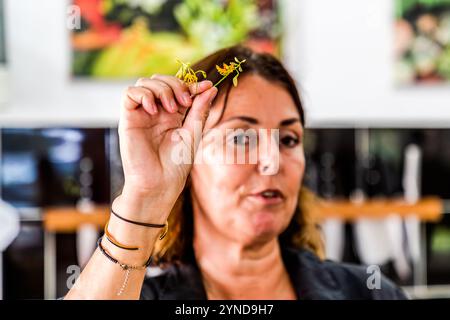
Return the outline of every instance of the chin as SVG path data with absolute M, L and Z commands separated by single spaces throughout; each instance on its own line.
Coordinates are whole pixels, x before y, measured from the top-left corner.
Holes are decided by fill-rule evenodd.
M 276 215 L 270 212 L 262 212 L 256 214 L 252 217 L 252 221 L 249 222 L 251 226 L 252 234 L 255 240 L 270 240 L 278 236 L 281 232 L 282 226 L 279 220 L 279 216 Z

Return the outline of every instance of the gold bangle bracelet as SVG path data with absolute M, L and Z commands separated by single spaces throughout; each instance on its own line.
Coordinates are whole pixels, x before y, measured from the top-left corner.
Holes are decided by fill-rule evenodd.
M 114 245 L 122 249 L 128 250 L 132 250 L 134 251 L 139 249 L 139 247 L 129 246 L 120 243 L 109 233 L 108 229 L 109 221 L 105 224 L 104 233 L 108 241 L 110 242 Z
M 161 240 L 165 237 L 168 232 L 169 227 L 168 220 L 166 220 L 165 226 L 163 231 L 159 238 L 159 240 Z

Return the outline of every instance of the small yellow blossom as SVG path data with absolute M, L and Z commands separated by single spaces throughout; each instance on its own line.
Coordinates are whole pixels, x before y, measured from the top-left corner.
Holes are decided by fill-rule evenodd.
M 202 74 L 203 78 L 206 78 L 206 73 L 202 70 L 195 71 L 190 67 L 190 63 L 185 63 L 177 59 L 176 61 L 181 65 L 175 76 L 180 79 L 188 85 L 194 84 L 198 84 L 198 80 L 197 73 Z M 245 62 L 246 60 L 239 61 L 235 56 L 235 62 L 230 62 L 229 64 L 223 63 L 223 68 L 216 64 L 216 69 L 222 77 L 214 86 L 216 87 L 227 77 L 234 72 L 237 74 L 233 77 L 233 85 L 237 86 L 238 82 L 237 78 L 242 70 L 241 64 Z
M 236 74 L 233 78 L 233 86 L 237 86 L 238 82 L 238 78 L 239 74 L 243 71 L 241 65 L 243 63 L 245 63 L 245 59 L 241 61 L 239 61 L 235 56 L 235 62 L 231 62 L 227 65 L 226 63 L 223 63 L 223 67 L 216 65 L 216 69 L 217 69 L 220 75 L 222 75 L 222 79 L 218 81 L 215 85 L 216 86 L 222 82 L 225 78 L 231 74 L 231 73 L 236 72 Z
M 235 71 L 235 68 L 236 64 L 232 62 L 230 65 L 223 63 L 223 68 L 219 67 L 221 66 L 216 65 L 216 69 L 218 70 L 219 74 L 221 74 L 223 76 L 227 76 L 234 71 Z
M 181 65 L 175 76 L 183 81 L 188 85 L 197 83 L 198 81 L 197 73 L 201 73 L 204 78 L 206 78 L 206 74 L 203 70 L 195 71 L 190 67 L 190 63 L 185 63 L 177 59 L 177 62 Z

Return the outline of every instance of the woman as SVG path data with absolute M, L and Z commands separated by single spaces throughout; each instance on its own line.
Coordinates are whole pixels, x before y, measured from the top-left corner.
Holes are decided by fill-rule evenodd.
M 120 146 L 125 178 L 123 192 L 112 202 L 112 213 L 106 229 L 107 235 L 99 241 L 99 246 L 66 299 L 342 299 L 387 299 L 404 298 L 403 293 L 388 280 L 383 277 L 377 289 L 368 289 L 369 275 L 364 268 L 324 261 L 319 231 L 307 208 L 309 196 L 301 186 L 305 165 L 305 159 L 302 145 L 304 122 L 303 107 L 293 80 L 278 60 L 268 54 L 258 54 L 240 45 L 218 51 L 193 66 L 194 70 L 206 70 L 208 80 L 188 86 L 175 77 L 159 75 L 139 80 L 125 92 L 119 125 Z M 237 87 L 232 86 L 232 75 L 217 87 L 212 87 L 221 77 L 214 67 L 235 59 L 245 60 Z M 149 256 L 161 267 L 145 275 Z M 158 239 L 168 218 L 170 231 L 162 240 Z

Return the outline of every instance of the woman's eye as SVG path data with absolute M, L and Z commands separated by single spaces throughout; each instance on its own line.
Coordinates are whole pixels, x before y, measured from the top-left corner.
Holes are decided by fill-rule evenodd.
M 287 147 L 290 148 L 297 146 L 300 142 L 301 141 L 297 138 L 292 136 L 286 136 L 282 138 L 281 137 L 280 141 L 282 145 Z

